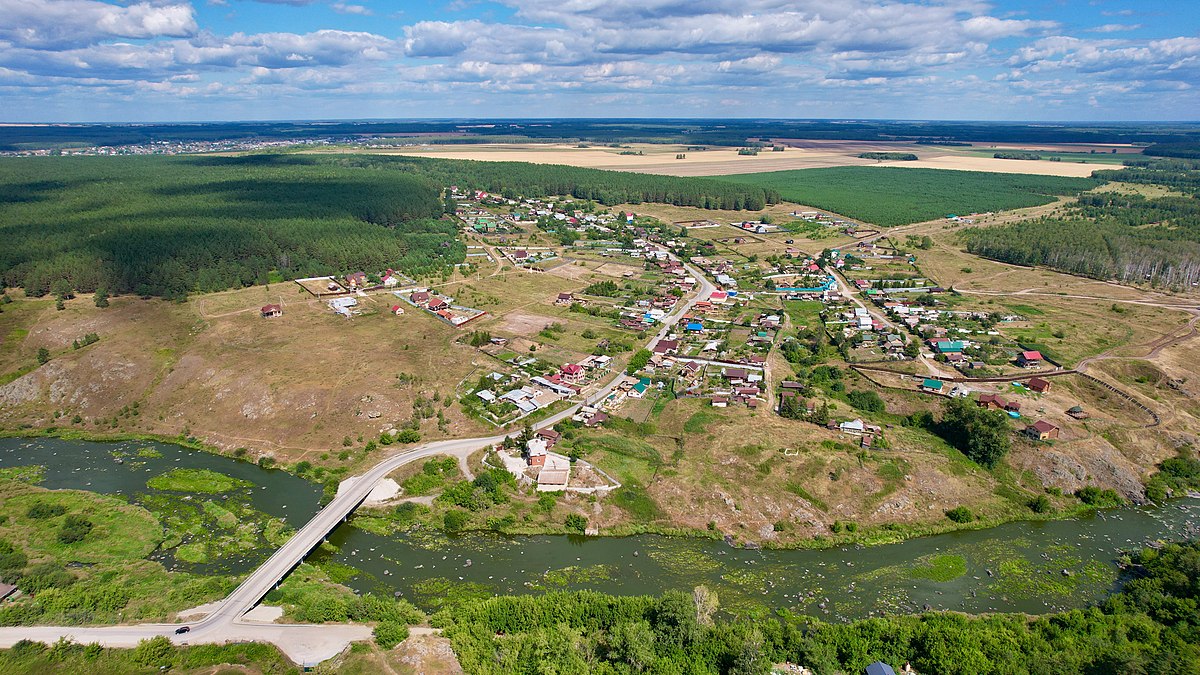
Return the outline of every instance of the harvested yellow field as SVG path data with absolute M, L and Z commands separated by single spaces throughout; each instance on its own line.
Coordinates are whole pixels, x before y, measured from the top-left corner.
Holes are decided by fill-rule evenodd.
M 419 146 L 369 150 L 374 154 L 381 154 L 482 161 L 503 161 L 566 165 L 570 166 L 675 176 L 706 176 L 839 166 L 872 164 L 872 160 L 859 159 L 855 154 L 848 154 L 840 147 L 829 149 L 790 148 L 783 152 L 773 152 L 767 149 L 756 155 L 738 155 L 738 148 L 712 148 L 702 151 L 688 150 L 685 146 L 673 145 L 639 144 L 625 148 L 591 147 L 582 148 L 570 145 L 519 144 L 496 144 L 472 146 Z M 644 153 L 640 155 L 621 155 L 622 151 Z M 686 155 L 684 159 L 675 159 L 678 154 Z
M 580 147 L 568 144 L 493 144 L 441 146 L 431 145 L 368 150 L 374 154 L 381 154 L 479 161 L 503 161 L 561 165 L 672 176 L 715 176 L 801 169 L 865 165 L 914 167 L 1075 177 L 1087 177 L 1096 169 L 1117 167 L 1067 162 L 1006 160 L 962 154 L 954 149 L 900 143 L 779 139 L 779 143 L 788 146 L 784 152 L 773 152 L 768 148 L 755 155 L 738 155 L 738 148 L 712 147 L 706 150 L 691 150 L 681 145 L 635 144 L 620 148 L 598 146 Z M 916 161 L 884 162 L 858 157 L 863 152 L 912 152 L 921 158 Z M 326 148 L 312 152 L 330 152 Z
M 1035 160 L 1015 160 L 959 155 L 941 155 L 932 157 L 923 157 L 916 161 L 883 162 L 878 165 L 911 168 L 923 168 L 1004 173 L 1041 175 L 1071 177 L 1089 177 L 1095 170 L 1119 168 L 1119 166 Z

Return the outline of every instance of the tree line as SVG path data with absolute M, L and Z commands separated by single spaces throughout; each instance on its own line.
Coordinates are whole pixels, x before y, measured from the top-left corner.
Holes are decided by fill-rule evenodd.
M 340 157 L 340 162 L 348 166 L 360 166 L 409 172 L 441 185 L 455 185 L 461 190 L 481 190 L 511 199 L 560 195 L 598 202 L 606 206 L 649 202 L 713 209 L 740 210 L 760 210 L 780 200 L 778 191 L 768 188 L 735 184 L 720 180 L 651 175 L 564 166 L 508 162 L 487 162 L 409 157 L 362 156 Z
M 784 611 L 719 614 L 719 598 L 701 586 L 689 594 L 671 590 L 658 597 L 616 597 L 587 591 L 529 596 L 453 600 L 432 619 L 450 639 L 464 669 L 471 673 L 547 672 L 564 673 L 724 673 L 740 675 L 766 675 L 773 663 L 790 662 L 806 666 L 818 673 L 859 672 L 878 659 L 898 668 L 907 662 L 922 674 L 1001 673 L 1050 675 L 1088 673 L 1194 673 L 1200 667 L 1200 546 L 1194 542 L 1143 550 L 1126 557 L 1123 590 L 1093 607 L 1037 617 L 1013 614 L 973 617 L 946 612 L 871 618 L 838 625 Z

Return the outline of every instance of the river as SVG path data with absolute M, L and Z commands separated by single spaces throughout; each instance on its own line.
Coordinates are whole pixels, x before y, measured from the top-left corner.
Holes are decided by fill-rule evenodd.
M 652 594 L 704 584 L 716 591 L 724 608 L 780 607 L 833 620 L 924 609 L 1040 613 L 1087 605 L 1115 589 L 1119 553 L 1156 540 L 1178 538 L 1200 523 L 1200 500 L 1185 499 L 1159 507 L 1109 509 L 1088 517 L 1059 521 L 1011 523 L 988 529 L 935 535 L 884 546 L 804 550 L 735 550 L 718 541 L 646 535 L 617 538 L 475 534 L 449 539 L 440 535 L 382 537 L 344 524 L 328 537 L 338 551 L 313 553 L 311 562 L 344 564 L 358 571 L 344 583 L 359 591 L 398 592 L 427 607 L 435 607 L 447 592 L 487 595 L 586 589 L 618 594 Z M 141 442 L 99 443 L 53 439 L 0 439 L 0 467 L 38 464 L 47 467 L 41 487 L 81 489 L 124 496 L 135 502 L 148 491 L 146 479 L 174 468 L 205 468 L 256 484 L 245 495 L 256 509 L 299 527 L 319 509 L 320 487 L 286 473 L 174 445 Z M 221 571 L 248 572 L 270 553 L 265 548 L 224 563 Z M 157 555 L 167 566 L 204 572 L 173 560 L 168 550 Z M 129 459 L 142 447 L 153 447 L 162 457 Z

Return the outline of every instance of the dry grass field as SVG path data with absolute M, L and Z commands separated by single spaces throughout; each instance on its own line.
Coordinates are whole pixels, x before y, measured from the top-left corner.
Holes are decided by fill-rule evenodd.
M 341 453 L 345 436 L 357 448 L 389 426 L 409 421 L 416 397 L 448 393 L 482 354 L 455 341 L 463 332 L 415 309 L 397 317 L 386 311 L 391 295 L 361 299 L 362 316 L 343 319 L 290 283 L 198 297 L 183 304 L 118 297 L 107 310 L 96 309 L 88 296 L 69 301 L 61 313 L 46 301 L 15 301 L 2 316 L 7 333 L 0 354 L 0 373 L 31 372 L 0 387 L 0 413 L 7 428 L 23 425 L 68 427 L 96 433 L 143 433 L 173 436 L 184 433 L 227 449 L 243 447 L 283 459 L 320 460 L 325 453 Z M 443 410 L 454 433 L 468 434 L 479 429 L 454 406 Z M 285 315 L 271 319 L 260 318 L 257 308 L 269 302 L 279 302 L 282 294 Z M 94 331 L 100 342 L 74 351 L 72 341 Z M 46 365 L 32 370 L 38 348 L 47 347 L 54 356 Z M 432 419 L 422 426 L 425 437 L 441 437 Z

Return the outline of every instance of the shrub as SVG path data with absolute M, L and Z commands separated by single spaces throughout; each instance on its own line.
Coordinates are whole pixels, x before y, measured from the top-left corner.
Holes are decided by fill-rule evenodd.
M 147 666 L 156 666 L 169 665 L 174 657 L 175 648 L 167 637 L 159 635 L 147 640 L 140 641 L 131 656 L 136 663 Z
M 847 398 L 850 404 L 855 408 L 861 411 L 867 412 L 880 413 L 885 411 L 886 407 L 885 403 L 879 395 L 875 391 L 858 390 L 848 392 Z
M 1085 504 L 1096 506 L 1113 506 L 1121 504 L 1123 500 L 1113 489 L 1101 489 L 1095 486 L 1087 486 L 1075 492 L 1075 496 Z
M 566 528 L 570 531 L 582 534 L 586 531 L 588 524 L 587 518 L 578 514 L 571 514 L 566 517 L 565 524 Z
M 35 519 L 46 519 L 59 516 L 64 514 L 66 510 L 62 505 L 49 503 L 38 501 L 31 506 L 27 512 L 27 517 Z
M 443 521 L 444 527 L 447 533 L 453 534 L 461 532 L 465 527 L 469 520 L 468 514 L 465 511 L 457 510 L 446 511 Z
M 967 523 L 973 521 L 975 517 L 973 513 L 966 506 L 959 506 L 945 512 L 946 517 L 952 521 L 958 523 Z
M 390 650 L 409 636 L 409 630 L 408 626 L 394 621 L 381 621 L 375 628 L 373 632 L 373 636 L 376 643 L 384 649 Z
M 62 525 L 58 535 L 58 541 L 64 544 L 72 544 L 83 540 L 90 533 L 93 528 L 93 523 L 82 516 L 72 514 L 66 517 Z
M 1038 495 L 1037 497 L 1030 500 L 1026 505 L 1034 512 L 1040 514 L 1048 513 L 1053 510 L 1053 506 L 1047 495 Z

